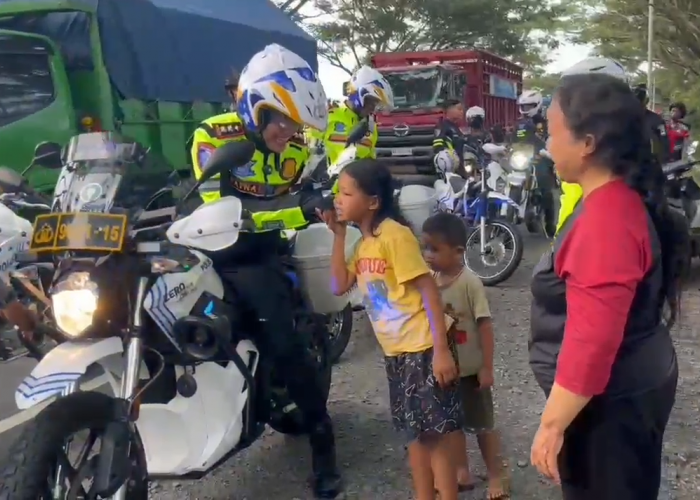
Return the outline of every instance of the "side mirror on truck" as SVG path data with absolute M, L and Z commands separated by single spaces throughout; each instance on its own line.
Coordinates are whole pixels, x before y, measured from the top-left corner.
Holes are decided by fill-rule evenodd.
M 50 142 L 42 142 L 37 145 L 35 149 L 32 165 L 37 165 L 49 169 L 60 169 L 63 167 L 61 146 L 56 143 Z

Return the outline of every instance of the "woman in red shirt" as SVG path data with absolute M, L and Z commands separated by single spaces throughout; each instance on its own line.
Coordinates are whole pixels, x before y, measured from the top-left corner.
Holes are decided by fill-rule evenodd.
M 680 295 L 679 283 L 688 253 L 687 226 L 684 219 L 670 210 L 663 192 L 664 176 L 652 153 L 642 105 L 623 81 L 600 73 L 564 77 L 548 111 L 550 151 L 561 180 L 581 185 L 584 198 L 559 231 L 551 249 L 535 268 L 532 284 L 530 363 L 536 378 L 548 398 L 532 448 L 531 461 L 543 473 L 561 484 L 564 500 L 656 500 L 659 491 L 663 434 L 675 399 L 678 367 L 669 329 L 676 317 Z

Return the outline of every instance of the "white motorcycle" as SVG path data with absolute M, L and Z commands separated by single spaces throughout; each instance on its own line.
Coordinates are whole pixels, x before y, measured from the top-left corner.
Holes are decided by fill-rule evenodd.
M 512 222 L 518 224 L 528 218 L 528 211 L 531 207 L 532 194 L 536 187 L 536 178 L 531 162 L 533 155 L 532 147 L 519 145 L 510 150 L 505 145 L 485 144 L 482 149 L 493 158 L 488 167 L 492 171 L 493 183 L 498 183 L 502 188 L 502 193 L 515 202 L 516 206 L 515 214 L 510 207 L 504 207 L 501 215 Z
M 11 169 L 0 167 L 0 227 L 0 279 L 14 288 L 20 300 L 42 318 L 49 305 L 46 293 L 46 287 L 50 281 L 53 266 L 49 264 L 41 265 L 22 265 L 19 258 L 28 250 L 32 235 L 32 223 L 17 213 L 36 213 L 49 212 L 50 208 L 45 197 L 33 192 L 23 175 Z M 27 345 L 27 340 L 17 332 L 18 345 L 8 339 L 0 337 L 0 360 L 6 363 L 29 353 L 38 353 L 43 341 L 35 337 L 36 342 L 32 345 Z M 0 328 L 6 328 L 5 320 L 0 320 Z M 38 145 L 36 152 L 40 153 L 42 145 Z
M 53 254 L 60 263 L 50 296 L 57 325 L 65 340 L 46 355 L 19 386 L 14 399 L 22 411 L 57 397 L 24 428 L 1 471 L 0 498 L 21 498 L 147 500 L 149 478 L 199 478 L 209 473 L 230 457 L 254 442 L 268 425 L 283 433 L 298 434 L 306 430 L 301 414 L 289 397 L 284 384 L 254 342 L 258 321 L 239 310 L 234 291 L 220 278 L 211 258 L 235 246 L 241 232 L 253 226 L 235 196 L 200 206 L 190 215 L 177 220 L 175 208 L 147 213 L 127 213 L 112 205 L 129 158 L 128 147 L 100 149 L 95 135 L 102 135 L 105 144 L 129 145 L 116 134 L 106 132 L 79 136 L 70 140 L 78 150 L 83 136 L 91 135 L 89 154 L 97 161 L 87 162 L 69 184 L 64 211 L 38 217 L 30 247 L 32 251 Z M 328 270 L 299 269 L 289 264 L 290 287 L 295 296 L 295 332 L 307 338 L 325 391 L 331 386 L 331 367 L 327 353 L 328 333 L 323 314 L 347 304 L 347 298 L 332 296 Z M 229 143 L 215 150 L 199 183 L 249 161 L 255 148 L 246 143 Z M 72 434 L 89 428 L 92 446 L 99 435 L 102 449 L 92 457 L 84 447 L 76 466 L 67 466 Z M 81 383 L 97 364 L 103 369 L 113 394 L 80 391 Z M 80 197 L 88 185 L 112 186 L 110 197 Z M 297 244 L 309 230 L 313 238 L 333 238 L 327 228 L 316 225 L 296 234 Z M 90 212 L 81 212 L 83 203 L 92 203 Z M 89 477 L 93 480 L 88 488 L 82 486 Z

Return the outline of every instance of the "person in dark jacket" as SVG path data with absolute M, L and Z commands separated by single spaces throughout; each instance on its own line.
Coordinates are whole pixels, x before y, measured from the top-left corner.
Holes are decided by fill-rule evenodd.
M 446 100 L 443 106 L 444 114 L 435 130 L 433 142 L 433 152 L 436 154 L 445 149 L 453 150 L 460 160 L 460 164 L 463 163 L 463 149 L 465 142 L 465 137 L 459 127 L 459 123 L 464 115 L 464 108 L 461 102 L 457 100 Z
M 657 500 L 660 485 L 663 436 L 675 398 L 678 370 L 676 355 L 669 331 L 678 313 L 681 279 L 689 251 L 686 221 L 670 209 L 663 191 L 664 175 L 650 145 L 642 108 L 627 83 L 605 74 L 581 74 L 563 78 L 548 113 L 550 138 L 549 150 L 562 181 L 580 184 L 584 198 L 560 229 L 551 249 L 544 255 L 534 270 L 532 284 L 530 365 L 547 400 L 532 447 L 531 460 L 538 470 L 561 485 L 564 500 Z
M 671 148 L 664 119 L 658 114 L 647 108 L 649 101 L 648 90 L 646 84 L 638 84 L 633 89 L 635 95 L 644 107 L 644 120 L 652 142 L 652 151 L 662 165 L 669 162 L 671 157 Z

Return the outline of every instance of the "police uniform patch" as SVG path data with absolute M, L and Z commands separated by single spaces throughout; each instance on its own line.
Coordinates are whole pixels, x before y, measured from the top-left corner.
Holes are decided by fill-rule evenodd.
M 283 161 L 281 166 L 279 176 L 284 180 L 292 180 L 296 176 L 297 172 L 297 161 L 292 158 L 288 158 Z
M 246 178 L 255 176 L 255 172 L 253 167 L 255 166 L 255 161 L 251 161 L 244 165 L 233 169 L 233 176 L 240 178 Z
M 197 158 L 200 168 L 204 168 L 211 157 L 216 148 L 212 144 L 200 143 L 197 147 Z
M 345 133 L 346 131 L 346 127 L 344 123 L 336 123 L 334 126 L 334 132 L 341 133 Z
M 244 132 L 242 125 L 239 123 L 224 123 L 220 124 L 212 124 L 212 128 L 217 139 L 227 139 L 239 136 L 243 134 Z

